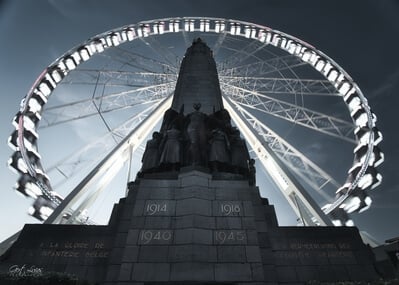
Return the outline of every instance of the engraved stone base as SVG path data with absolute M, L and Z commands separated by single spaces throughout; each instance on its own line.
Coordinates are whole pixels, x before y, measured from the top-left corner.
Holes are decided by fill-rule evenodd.
M 269 205 L 267 199 L 261 198 L 257 187 L 250 186 L 246 180 L 224 180 L 197 169 L 186 169 L 175 178 L 158 176 L 140 178 L 129 184 L 129 194 L 115 206 L 108 226 L 44 225 L 26 225 L 17 241 L 6 254 L 1 257 L 0 268 L 1 272 L 7 271 L 13 265 L 35 266 L 45 271 L 71 272 L 81 278 L 102 284 L 275 284 L 303 283 L 310 280 L 332 281 L 347 280 L 372 280 L 378 278 L 373 266 L 373 257 L 369 248 L 363 244 L 356 228 L 315 227 L 279 227 L 273 206 Z

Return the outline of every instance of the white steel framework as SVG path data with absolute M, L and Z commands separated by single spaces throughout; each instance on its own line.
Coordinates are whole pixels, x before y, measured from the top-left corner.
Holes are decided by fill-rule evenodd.
M 118 157 L 123 157 L 122 162 L 128 161 L 131 154 L 145 139 L 169 103 L 168 97 L 174 90 L 180 59 L 175 55 L 184 53 L 185 46 L 175 52 L 167 46 L 174 45 L 173 35 L 181 34 L 187 46 L 190 42 L 190 36 L 209 36 L 215 57 L 222 60 L 217 61 L 221 86 L 226 105 L 235 122 L 298 216 L 307 225 L 350 224 L 346 213 L 359 212 L 369 208 L 371 200 L 366 192 L 381 183 L 381 176 L 375 169 L 385 158 L 377 146 L 383 137 L 376 127 L 376 119 L 359 87 L 345 71 L 329 57 L 306 42 L 268 27 L 240 21 L 215 18 L 185 17 L 153 20 L 125 26 L 96 36 L 68 51 L 47 67 L 39 76 L 22 102 L 20 110 L 14 120 L 15 130 L 8 143 L 15 151 L 8 164 L 21 176 L 16 187 L 19 192 L 35 199 L 36 206 L 31 214 L 42 219 L 47 219 L 48 223 L 61 222 L 63 216 L 73 216 L 68 222 L 74 222 L 74 218 L 93 202 L 103 187 L 99 174 L 113 176 Z M 88 120 L 94 117 L 99 117 L 112 142 L 109 152 L 75 188 L 65 199 L 57 194 L 42 163 L 42 159 L 37 150 L 38 132 L 84 119 Z M 269 115 L 295 125 L 354 144 L 354 164 L 349 168 L 347 181 L 341 185 L 322 169 L 269 128 L 261 114 Z M 87 145 L 50 168 L 55 170 L 69 180 L 81 161 L 86 159 L 89 152 L 96 153 L 99 140 Z M 310 97 L 326 100 L 337 98 L 348 108 L 352 122 L 305 105 Z M 305 181 L 310 187 L 320 191 L 328 184 L 336 188 L 336 198 L 323 207 L 312 198 L 299 183 L 291 171 Z M 69 87 L 76 96 L 87 89 L 92 94 L 87 98 L 64 96 L 69 99 L 51 104 L 50 96 L 61 87 Z M 106 114 L 134 110 L 138 115 L 114 126 Z M 95 180 L 99 183 L 95 190 L 78 206 L 72 205 Z M 125 43 L 144 43 L 137 49 L 123 48 Z M 111 63 L 98 65 L 92 64 L 94 58 L 107 60 Z M 159 41 L 167 34 L 172 38 L 165 45 Z M 156 56 L 148 57 L 143 47 L 152 50 Z M 299 76 L 300 70 L 308 68 L 303 77 Z M 275 175 L 271 169 L 276 169 L 281 175 Z M 317 77 L 306 77 L 313 72 Z M 67 172 L 68 165 L 74 167 Z M 147 109 L 146 104 L 153 105 Z

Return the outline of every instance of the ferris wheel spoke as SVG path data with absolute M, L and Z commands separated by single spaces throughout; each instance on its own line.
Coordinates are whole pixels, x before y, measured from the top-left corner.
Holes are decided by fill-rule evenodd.
M 225 67 L 226 68 L 230 68 L 242 62 L 251 57 L 255 57 L 256 60 L 263 60 L 260 58 L 258 58 L 254 55 L 263 48 L 266 44 L 258 42 L 259 41 L 253 41 L 251 42 L 240 49 L 231 48 L 227 47 L 223 47 L 224 49 L 229 50 L 233 53 L 228 56 L 228 57 L 221 62 L 221 65 Z
M 128 135 L 127 134 L 147 118 L 160 103 L 160 99 L 159 101 L 127 120 L 116 128 L 112 129 L 111 131 L 82 147 L 77 151 L 66 156 L 50 167 L 47 171 L 50 174 L 56 172 L 61 174 L 62 178 L 55 184 L 55 188 L 57 188 L 68 180 L 78 174 L 84 169 L 92 164 L 99 159 L 99 153 L 106 153 Z
M 249 107 L 274 116 L 328 135 L 339 138 L 345 141 L 355 143 L 353 137 L 352 139 L 354 127 L 351 123 L 325 114 L 279 100 L 254 91 L 248 90 L 227 84 L 221 83 L 221 87 L 226 96 L 236 103 Z
M 72 72 L 71 71 L 71 75 L 64 79 L 60 84 L 61 85 L 75 84 L 76 85 L 100 85 L 115 86 L 138 87 L 144 87 L 150 85 L 164 83 L 174 81 L 176 80 L 176 73 L 152 72 L 138 72 L 125 71 L 109 70 L 87 69 L 79 69 Z
M 163 45 L 154 37 L 148 37 L 146 38 L 140 38 L 143 42 L 147 44 L 156 54 L 161 56 L 165 61 L 165 62 L 171 66 L 172 66 L 177 70 L 179 65 L 180 59 L 181 58 L 174 53 L 167 47 Z
M 337 190 L 341 185 L 329 174 L 282 138 L 259 120 L 253 115 L 238 104 L 230 100 L 235 108 L 258 134 L 278 156 L 282 161 L 300 177 L 305 181 L 316 191 L 328 201 L 332 201 L 332 197 L 327 192 L 323 190 L 329 186 Z
M 182 31 L 182 33 L 184 41 L 186 47 L 189 47 L 191 43 L 189 38 L 188 34 L 185 29 Z
M 172 92 L 175 84 L 174 82 L 167 83 L 139 88 L 108 95 L 100 96 L 84 100 L 51 107 L 46 110 L 46 115 L 41 122 L 40 128 L 48 127 L 93 116 L 99 114 L 95 104 L 101 105 L 100 109 L 101 113 L 105 113 L 132 107 L 141 104 L 151 103 L 164 98 Z
M 291 70 L 297 67 L 303 66 L 308 64 L 300 60 L 297 56 L 291 55 L 286 55 L 282 56 L 276 56 L 263 60 L 256 61 L 253 63 L 227 68 L 219 63 L 219 76 L 262 76 L 283 71 L 288 69 Z
M 220 81 L 226 84 L 233 85 L 237 87 L 259 93 L 270 94 L 272 93 L 277 94 L 281 93 L 285 94 L 302 95 L 329 96 L 340 96 L 339 92 L 331 84 L 328 80 L 305 79 L 293 78 L 278 78 L 256 77 L 234 76 L 220 76 Z
M 225 32 L 220 32 L 215 43 L 212 48 L 213 53 L 215 57 L 217 55 L 220 48 L 223 44 L 223 43 L 226 38 L 227 33 Z
M 126 50 L 121 48 L 116 48 L 110 50 L 106 53 L 99 54 L 102 56 L 112 60 L 121 64 L 120 69 L 128 67 L 131 68 L 148 72 L 160 72 L 173 73 L 177 74 L 178 70 L 176 64 L 172 64 L 165 62 L 152 58 L 145 56 L 137 52 L 134 52 L 130 50 Z

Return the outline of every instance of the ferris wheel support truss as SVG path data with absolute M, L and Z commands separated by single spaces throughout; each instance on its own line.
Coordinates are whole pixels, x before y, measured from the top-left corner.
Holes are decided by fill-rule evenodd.
M 248 143 L 256 154 L 264 168 L 265 168 L 296 214 L 298 218 L 302 220 L 304 225 L 309 226 L 331 226 L 333 225 L 331 221 L 322 211 L 316 203 L 305 190 L 290 173 L 286 166 L 280 162 L 280 160 L 270 147 L 263 140 L 258 133 L 255 133 L 247 121 L 241 114 L 237 113 L 227 100 L 224 98 L 223 102 L 224 106 L 229 113 Z
M 335 188 L 339 188 L 340 184 L 332 177 L 311 161 L 304 155 L 287 142 L 237 103 L 227 98 L 233 107 L 238 111 L 244 121 L 246 121 L 253 131 L 258 134 L 259 140 L 268 146 L 272 152 L 290 168 L 294 172 L 310 185 L 310 186 L 327 200 L 332 200 L 332 197 L 327 196 L 326 192 L 322 191 L 325 186 L 329 184 Z
M 104 113 L 111 112 L 135 106 L 141 104 L 147 104 L 162 99 L 173 92 L 174 82 L 170 82 L 148 87 L 144 87 L 132 90 L 109 94 L 102 96 L 93 97 L 93 98 L 71 103 L 60 105 L 46 109 L 47 118 L 43 122 L 39 129 L 49 127 L 66 122 L 97 115 L 99 112 Z
M 227 68 L 225 62 L 217 63 L 218 67 L 218 70 L 220 70 L 219 77 L 224 76 L 233 76 L 245 74 L 243 75 L 248 76 L 263 76 L 268 75 L 272 73 L 279 72 L 296 67 L 307 65 L 307 63 L 302 61 L 301 59 L 294 55 L 288 54 L 290 55 L 279 56 L 275 56 L 272 58 L 264 60 L 260 60 L 255 63 L 245 64 L 240 66 Z
M 222 88 L 229 97 L 239 104 L 253 108 L 274 116 L 328 135 L 341 138 L 342 139 L 351 142 L 355 141 L 349 136 L 353 134 L 354 126 L 346 121 L 339 119 L 293 104 L 267 96 L 258 92 L 249 90 L 232 85 L 223 83 L 223 81 L 221 82 Z
M 37 150 L 38 128 L 43 108 L 55 88 L 80 64 L 88 60 L 95 54 L 101 54 L 105 50 L 117 48 L 122 43 L 139 39 L 148 42 L 148 37 L 171 33 L 190 32 L 214 33 L 219 34 L 218 47 L 226 40 L 228 36 L 245 38 L 254 41 L 237 51 L 242 57 L 235 56 L 223 64 L 230 69 L 230 73 L 236 71 L 232 65 L 242 62 L 242 58 L 248 58 L 264 47 L 270 45 L 287 52 L 300 61 L 311 66 L 329 81 L 346 104 L 354 124 L 354 132 L 357 145 L 354 150 L 354 165 L 348 172 L 347 182 L 336 191 L 338 199 L 324 207 L 324 212 L 334 218 L 341 209 L 347 213 L 363 211 L 370 206 L 371 200 L 366 192 L 380 184 L 382 177 L 375 169 L 385 158 L 376 145 L 382 140 L 382 136 L 376 127 L 376 117 L 372 112 L 366 99 L 357 85 L 343 69 L 329 57 L 306 42 L 284 33 L 264 26 L 240 21 L 215 18 L 185 17 L 183 18 L 171 18 L 148 21 L 122 27 L 96 36 L 70 50 L 55 61 L 41 73 L 26 96 L 21 103 L 21 108 L 14 120 L 15 131 L 9 139 L 9 144 L 15 151 L 9 161 L 9 167 L 21 175 L 17 190 L 27 196 L 48 201 L 49 205 L 38 208 L 38 215 L 47 214 L 63 200 L 52 188 L 46 173 L 41 163 L 41 157 Z M 307 112 L 304 108 L 297 108 L 275 101 L 270 105 L 277 106 L 277 110 L 267 106 L 268 98 L 263 94 L 257 94 L 253 89 L 249 90 L 222 83 L 222 90 L 240 104 L 277 114 L 285 119 L 294 118 L 291 122 L 306 124 L 310 127 L 317 120 L 325 121 L 319 114 Z M 143 56 L 131 52 L 123 51 L 125 55 L 118 60 L 124 64 L 144 66 L 154 61 Z M 289 190 L 291 205 L 296 204 L 294 210 L 307 203 L 307 197 L 300 191 Z M 172 59 L 168 65 L 162 66 L 164 72 L 169 73 L 177 70 Z M 340 126 L 330 125 L 323 130 L 327 132 L 339 131 Z M 316 209 L 309 217 L 317 217 L 318 211 L 313 204 L 305 209 Z M 275 64 L 281 64 L 285 68 L 290 68 L 291 63 L 286 64 L 277 60 Z M 260 143 L 253 141 L 255 151 Z M 338 135 L 342 136 L 350 132 L 345 130 Z M 254 66 L 244 66 L 249 72 Z M 97 114 L 101 111 L 97 107 L 93 112 Z M 248 138 L 253 139 L 251 133 L 247 132 Z M 299 82 L 301 89 L 305 81 Z M 162 55 L 171 58 L 168 53 Z M 250 84 L 244 86 L 250 89 Z M 152 48 L 160 49 L 156 45 Z M 320 221 L 324 220 L 320 214 Z M 101 169 L 107 168 L 101 165 Z M 261 154 L 266 156 L 267 152 Z
M 61 174 L 65 178 L 57 183 L 62 184 L 66 179 L 70 179 L 80 172 L 87 165 L 97 160 L 98 154 L 112 148 L 121 141 L 137 126 L 148 117 L 150 116 L 156 107 L 160 104 L 160 100 L 151 103 L 152 105 L 132 117 L 114 129 L 104 135 L 80 148 L 71 155 L 66 156 L 48 168 L 47 172 L 51 173 L 55 171 Z
M 98 181 L 98 187 L 96 187 L 95 192 L 89 195 L 88 199 L 84 200 L 78 209 L 74 209 L 74 213 L 70 219 L 70 223 L 73 219 L 80 212 L 78 211 L 85 209 L 90 203 L 94 202 L 94 198 L 99 195 L 99 194 L 116 174 L 126 161 L 130 158 L 130 154 L 136 150 L 154 128 L 166 110 L 171 107 L 172 96 L 170 96 L 161 103 L 154 111 L 151 116 L 146 118 L 121 141 L 74 189 L 62 202 L 46 220 L 45 223 L 50 224 L 61 222 L 65 210 L 70 209 L 90 188 L 91 184 Z

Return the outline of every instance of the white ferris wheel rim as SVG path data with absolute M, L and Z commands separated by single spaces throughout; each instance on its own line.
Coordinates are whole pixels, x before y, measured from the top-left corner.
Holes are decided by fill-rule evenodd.
M 28 152 L 24 142 L 25 121 L 24 116 L 29 110 L 29 102 L 33 96 L 40 96 L 47 100 L 57 86 L 70 71 L 74 69 L 80 64 L 90 59 L 93 55 L 102 53 L 103 51 L 128 41 L 132 41 L 140 38 L 169 33 L 190 32 L 225 33 L 234 36 L 243 37 L 269 44 L 296 56 L 304 62 L 312 66 L 321 74 L 329 80 L 344 99 L 356 93 L 359 100 L 358 109 L 364 112 L 367 118 L 366 127 L 372 130 L 375 126 L 375 116 L 372 112 L 365 97 L 360 89 L 347 72 L 332 59 L 311 45 L 295 37 L 268 27 L 243 21 L 218 18 L 196 17 L 177 17 L 173 18 L 154 19 L 120 27 L 97 35 L 69 50 L 48 66 L 39 76 L 23 100 L 20 111 L 21 115 L 18 121 L 18 149 L 26 166 L 28 174 L 33 178 L 45 171 L 34 166 L 28 156 Z M 374 132 L 370 131 L 367 143 L 367 152 L 358 172 L 355 178 L 347 187 L 347 191 L 336 200 L 325 212 L 329 213 L 345 201 L 357 186 L 369 167 L 375 144 Z M 44 194 L 53 202 L 58 203 L 57 197 L 53 196 L 52 191 L 44 184 L 37 181 Z M 353 108 L 344 100 L 349 109 Z M 38 112 L 39 119 L 43 109 Z M 355 126 L 358 127 L 354 121 Z

